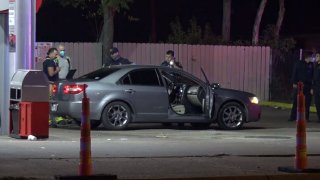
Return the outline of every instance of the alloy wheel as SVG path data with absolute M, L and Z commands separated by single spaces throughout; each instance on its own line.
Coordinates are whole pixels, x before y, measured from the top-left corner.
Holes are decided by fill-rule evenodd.
M 123 106 L 118 104 L 110 106 L 110 107 L 107 112 L 107 117 L 111 125 L 113 125 L 115 127 L 120 127 L 126 125 L 128 122 L 129 118 L 127 109 Z
M 224 109 L 222 113 L 222 117 L 221 117 L 223 122 L 227 127 L 232 128 L 236 128 L 240 126 L 243 122 L 243 114 L 241 109 L 237 106 L 229 106 L 225 108 Z

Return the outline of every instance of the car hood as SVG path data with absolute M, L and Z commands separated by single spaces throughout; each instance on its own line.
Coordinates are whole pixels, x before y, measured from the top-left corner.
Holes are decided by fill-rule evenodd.
M 235 89 L 220 88 L 216 88 L 218 89 L 214 89 L 213 92 L 219 95 L 226 95 L 230 96 L 234 97 L 232 96 L 243 97 L 251 97 L 255 96 L 255 94 L 244 91 L 234 90 Z

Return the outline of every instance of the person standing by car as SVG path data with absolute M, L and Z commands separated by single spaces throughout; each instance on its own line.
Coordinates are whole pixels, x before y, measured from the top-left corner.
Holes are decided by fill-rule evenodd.
M 46 75 L 47 76 L 49 81 L 52 82 L 59 80 L 59 76 L 58 75 L 60 71 L 60 67 L 59 69 L 58 64 L 56 61 L 56 58 L 58 54 L 58 50 L 55 48 L 50 48 L 47 53 L 47 56 L 44 62 L 43 63 L 43 71 Z
M 316 62 L 314 72 L 314 83 L 313 87 L 314 93 L 314 99 L 317 112 L 317 116 L 318 118 L 317 122 L 320 122 L 320 55 L 318 52 L 315 57 L 316 58 Z
M 166 66 L 172 68 L 182 69 L 182 65 L 177 61 L 176 60 L 174 56 L 174 51 L 172 50 L 168 50 L 165 55 L 165 61 L 164 61 L 159 65 L 164 66 Z M 172 124 L 170 123 L 163 123 L 164 126 L 169 126 Z M 184 126 L 184 123 L 178 123 L 178 126 Z M 175 89 L 179 89 L 183 87 L 181 87 L 176 86 L 178 87 Z
M 166 53 L 165 58 L 165 62 L 164 60 L 161 64 L 161 66 L 165 66 L 169 67 L 182 69 L 182 65 L 177 61 L 176 60 L 174 56 L 174 51 L 170 50 L 169 49 Z
M 43 71 L 46 75 L 49 81 L 49 98 L 51 98 L 52 94 L 53 86 L 53 82 L 59 80 L 59 75 L 60 69 L 58 64 L 57 61 L 58 50 L 55 48 L 50 48 L 47 53 L 47 56 L 44 62 L 43 63 Z M 49 123 L 51 127 L 56 127 L 56 125 L 55 116 L 52 116 L 50 113 L 49 115 L 49 119 L 50 119 Z
M 303 60 L 298 60 L 298 61 L 295 65 L 293 71 L 292 79 L 293 85 L 293 103 L 290 116 L 289 121 L 293 121 L 296 120 L 297 116 L 297 85 L 299 81 L 303 82 L 303 92 L 305 96 L 305 108 L 306 120 L 309 121 L 309 114 L 311 102 L 311 100 L 313 92 L 312 88 L 313 84 L 313 80 L 314 66 L 312 60 L 312 53 L 308 52 L 306 52 Z
M 62 80 L 66 79 L 68 72 L 69 74 L 70 68 L 70 59 L 68 62 L 67 57 L 66 55 L 65 57 L 65 50 L 63 45 L 59 45 L 58 48 L 58 54 L 57 59 L 58 57 L 58 63 L 60 70 L 59 75 L 59 79 Z
M 118 48 L 114 47 L 109 50 L 109 51 L 111 59 L 111 61 L 107 62 L 103 67 L 107 66 L 118 65 L 135 64 L 134 63 L 125 58 L 121 57 L 119 52 Z

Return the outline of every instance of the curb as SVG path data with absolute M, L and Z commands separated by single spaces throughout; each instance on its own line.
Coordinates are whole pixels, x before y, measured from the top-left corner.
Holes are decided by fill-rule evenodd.
M 318 173 L 314 173 L 312 174 L 294 174 L 274 175 L 267 175 L 247 176 L 231 176 L 211 177 L 206 177 L 188 178 L 173 178 L 153 179 L 147 179 L 150 180 L 319 180 L 320 178 L 320 174 Z M 139 180 L 137 179 L 120 179 L 123 180 Z
M 286 109 L 290 109 L 292 108 L 292 104 L 290 103 L 277 102 L 273 101 L 263 101 L 259 104 L 262 106 L 277 108 Z M 316 109 L 315 106 L 310 106 L 310 112 L 312 113 L 316 113 Z
M 142 178 L 145 180 L 319 180 L 320 178 L 320 173 L 292 173 L 294 174 L 273 175 L 267 175 L 245 176 L 229 176 L 209 177 L 205 177 L 185 178 L 164 178 L 152 179 Z M 107 176 L 101 175 L 96 175 L 98 176 L 92 175 L 94 176 L 81 176 L 83 177 L 77 176 L 66 176 L 58 178 L 69 180 L 78 179 L 82 180 L 101 179 L 108 179 L 113 180 L 118 178 L 115 176 L 117 175 L 105 175 Z M 14 177 L 0 177 L 0 180 L 39 180 L 42 178 L 36 178 Z M 140 179 L 117 179 L 119 180 L 142 180 Z

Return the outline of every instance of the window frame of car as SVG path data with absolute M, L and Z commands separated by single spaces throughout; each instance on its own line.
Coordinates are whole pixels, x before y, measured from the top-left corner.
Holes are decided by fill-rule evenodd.
M 122 68 L 114 67 L 112 68 L 101 68 L 96 70 L 83 75 L 77 78 L 78 79 L 87 79 L 97 81 L 104 79 L 109 76 L 119 71 Z
M 179 75 L 187 78 L 193 81 L 204 88 L 206 88 L 208 86 L 205 82 L 193 75 L 180 69 L 169 68 L 167 67 L 163 67 L 158 69 L 159 70 L 159 74 L 161 74 L 161 78 L 164 84 L 165 83 L 167 87 L 168 85 L 165 81 L 164 77 L 162 77 L 163 73 L 161 71 L 167 72 L 171 72 L 179 74 Z
M 138 68 L 140 69 L 135 69 L 131 70 L 125 74 L 118 80 L 117 84 L 120 85 L 137 86 L 148 86 L 159 87 L 163 87 L 164 85 L 163 80 L 162 82 L 162 77 L 160 77 L 160 73 L 159 73 L 157 68 Z M 139 71 L 149 71 L 151 70 L 155 72 L 157 77 L 158 85 L 152 84 L 154 85 L 140 84 L 133 84 L 132 77 L 132 73 Z M 128 78 L 129 78 L 129 82 L 131 83 L 128 84 L 124 84 L 123 81 L 124 79 Z

